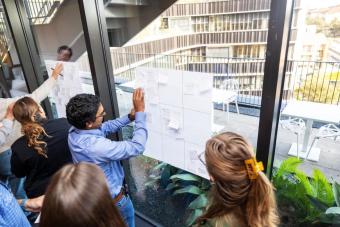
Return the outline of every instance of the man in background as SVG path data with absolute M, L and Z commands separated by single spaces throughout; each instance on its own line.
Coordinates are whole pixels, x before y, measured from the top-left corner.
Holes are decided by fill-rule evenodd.
M 57 53 L 58 53 L 57 57 L 57 61 L 62 61 L 66 62 L 70 61 L 71 57 L 72 57 L 73 53 L 71 48 L 65 45 L 61 45 L 63 46 L 58 47 Z

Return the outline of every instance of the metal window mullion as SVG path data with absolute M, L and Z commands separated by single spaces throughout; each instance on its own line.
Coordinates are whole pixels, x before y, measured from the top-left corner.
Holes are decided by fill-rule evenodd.
M 261 108 L 259 125 L 256 157 L 263 162 L 266 171 L 269 176 L 271 176 L 275 152 L 277 135 L 278 124 L 280 116 L 280 112 L 286 69 L 289 38 L 293 11 L 293 0 L 272 0 L 271 2 L 267 44 L 265 68 L 264 69 L 263 92 L 261 102 Z

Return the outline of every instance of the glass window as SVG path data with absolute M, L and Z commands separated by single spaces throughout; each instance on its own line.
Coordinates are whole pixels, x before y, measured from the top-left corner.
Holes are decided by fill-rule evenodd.
M 284 225 L 290 225 L 297 223 L 302 223 L 308 227 L 317 222 L 323 225 L 336 224 L 335 219 L 325 213 L 327 209 L 334 206 L 336 197 L 332 190 L 332 184 L 336 189 L 335 182 L 340 182 L 340 170 L 339 165 L 340 155 L 339 151 L 340 147 L 340 114 L 339 100 L 340 96 L 340 58 L 334 59 L 330 58 L 332 50 L 326 48 L 326 43 L 333 43 L 333 38 L 327 29 L 331 20 L 338 17 L 333 12 L 336 8 L 335 2 L 323 1 L 296 1 L 294 12 L 292 30 L 295 34 L 291 35 L 285 79 L 282 97 L 282 104 L 277 139 L 273 175 L 273 181 L 277 191 L 278 204 L 283 216 Z M 324 208 L 318 209 L 319 204 L 323 204 Z
M 169 126 L 173 131 L 188 130 L 194 132 L 199 144 L 204 144 L 207 138 L 224 131 L 230 131 L 238 133 L 247 138 L 253 146 L 256 146 L 262 90 L 265 51 L 266 31 L 254 31 L 249 25 L 254 14 L 261 18 L 268 17 L 269 4 L 240 4 L 238 0 L 224 1 L 208 1 L 194 0 L 186 1 L 180 0 L 171 6 L 153 21 L 161 21 L 164 17 L 168 18 L 171 33 L 166 35 L 158 28 L 151 31 L 149 25 L 124 46 L 110 48 L 115 78 L 119 109 L 121 117 L 130 112 L 131 106 L 131 98 L 135 83 L 143 81 L 149 85 L 144 88 L 151 93 L 153 85 L 155 89 L 153 95 L 146 94 L 149 129 L 150 136 L 145 155 L 130 159 L 127 167 L 128 171 L 127 177 L 133 202 L 136 210 L 159 223 L 165 226 L 184 226 L 195 218 L 190 215 L 201 213 L 202 209 L 195 212 L 187 207 L 193 200 L 197 198 L 197 194 L 187 193 L 189 185 L 200 194 L 205 194 L 209 188 L 208 181 L 200 176 L 207 177 L 204 166 L 199 164 L 198 153 L 204 151 L 204 146 L 199 145 L 190 147 L 180 142 L 171 140 L 166 133 Z M 169 99 L 164 101 L 162 94 L 164 88 L 172 83 L 175 89 L 183 87 L 182 82 L 174 82 L 175 78 L 181 78 L 192 83 L 198 83 L 200 79 L 189 80 L 193 76 L 204 79 L 211 78 L 213 82 L 206 89 L 214 94 L 209 97 L 209 92 L 205 95 L 209 101 L 204 109 L 208 114 L 200 118 L 195 115 L 200 120 L 202 125 L 207 124 L 205 129 L 200 128 L 200 124 L 194 124 L 187 120 L 186 109 L 197 107 L 193 104 L 190 108 L 191 103 L 186 103 L 181 106 L 184 110 L 177 112 L 170 108 L 157 108 L 152 102 L 161 103 L 163 107 L 168 105 Z M 180 99 L 187 93 L 194 92 L 189 86 L 172 92 L 167 91 L 168 97 L 176 97 Z M 183 28 L 176 30 L 175 21 L 180 18 L 189 21 L 188 31 L 183 34 Z M 188 174 L 196 180 L 192 182 L 177 178 L 176 174 Z M 131 138 L 132 128 L 124 129 L 124 138 Z M 149 125 L 156 122 L 162 126 L 159 133 Z M 236 94 L 235 99 L 227 101 L 226 96 L 227 91 Z M 173 158 L 168 153 L 177 153 L 177 157 Z M 160 75 L 157 80 L 149 76 Z M 220 7 L 222 3 L 230 7 Z M 158 81 L 156 85 L 148 81 Z M 247 7 L 247 12 L 242 11 Z
M 52 104 L 52 108 L 55 117 L 65 117 L 66 113 L 66 105 L 71 97 L 79 93 L 94 93 L 93 85 L 84 37 L 82 24 L 81 22 L 78 3 L 76 0 L 52 1 L 40 1 L 22 0 L 26 11 L 26 15 L 29 20 L 37 47 L 41 62 L 40 70 L 46 79 L 48 77 L 57 61 L 63 62 L 64 66 L 63 76 L 58 76 L 58 84 L 51 92 L 49 96 Z
M 1 45 L 0 52 L 1 63 L 0 86 L 0 98 L 11 97 L 15 97 L 22 96 L 28 94 L 28 90 L 23 72 L 21 65 L 9 28 L 5 14 L 2 10 L 0 13 L 0 47 Z

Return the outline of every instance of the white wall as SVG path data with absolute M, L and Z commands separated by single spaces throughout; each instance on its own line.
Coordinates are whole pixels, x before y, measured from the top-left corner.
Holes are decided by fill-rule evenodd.
M 72 61 L 76 60 L 79 56 L 83 54 L 86 50 L 84 36 L 82 35 L 83 31 L 80 16 L 78 2 L 75 0 L 67 0 L 69 1 L 64 1 L 58 10 L 55 16 L 49 24 L 37 25 L 34 26 L 34 30 L 37 43 L 38 47 L 42 60 L 51 59 L 56 59 L 57 53 L 57 48 L 62 45 L 70 45 L 73 50 L 73 54 Z

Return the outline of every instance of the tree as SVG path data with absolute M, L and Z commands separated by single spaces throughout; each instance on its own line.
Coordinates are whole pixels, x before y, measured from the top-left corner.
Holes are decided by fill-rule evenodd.
M 316 32 L 319 33 L 317 32 L 321 32 L 323 31 L 326 26 L 327 28 L 326 22 L 324 17 L 319 16 L 315 17 L 311 16 L 307 16 L 306 19 L 306 25 L 316 25 Z
M 336 18 L 334 18 L 329 24 L 329 35 L 332 37 L 339 37 L 340 35 L 340 20 L 339 20 Z
M 340 97 L 340 71 L 335 72 L 322 75 L 314 74 L 310 76 L 305 80 L 301 82 L 300 87 L 294 90 L 294 98 L 298 100 L 317 102 L 331 104 L 338 104 Z

